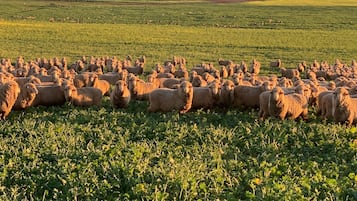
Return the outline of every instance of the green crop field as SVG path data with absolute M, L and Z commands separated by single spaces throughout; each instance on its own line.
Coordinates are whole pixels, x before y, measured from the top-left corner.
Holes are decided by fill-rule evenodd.
M 195 110 L 182 115 L 175 112 L 165 113 L 147 113 L 148 102 L 132 101 L 127 109 L 114 109 L 110 104 L 109 97 L 105 97 L 101 107 L 80 108 L 68 104 L 56 107 L 34 107 L 21 111 L 12 111 L 7 120 L 0 123 L 0 200 L 357 200 L 357 129 L 319 118 L 314 107 L 309 109 L 309 121 L 281 121 L 271 118 L 260 122 L 256 110 L 225 109 Z M 118 0 L 90 1 L 0 0 L 0 58 L 15 58 L 21 55 L 28 61 L 40 57 L 67 57 L 70 63 L 78 59 L 83 55 L 124 57 L 129 54 L 134 57 L 147 56 L 146 72 L 150 71 L 156 63 L 162 63 L 175 55 L 187 58 L 189 69 L 202 62 L 212 62 L 216 67 L 219 58 L 250 62 L 254 58 L 262 62 L 262 74 L 278 73 L 268 67 L 270 61 L 280 58 L 286 67 L 292 68 L 302 61 L 325 60 L 332 64 L 336 58 L 348 64 L 357 57 L 357 2 L 350 0 L 338 1 L 292 1 L 271 0 L 240 3 L 214 3 L 210 1 L 124 1 Z

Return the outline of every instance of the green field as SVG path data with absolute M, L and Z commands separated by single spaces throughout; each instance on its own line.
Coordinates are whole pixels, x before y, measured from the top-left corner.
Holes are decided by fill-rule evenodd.
M 0 123 L 0 200 L 357 200 L 357 128 L 338 124 L 321 119 L 316 113 L 314 107 L 310 109 L 309 122 L 271 119 L 259 122 L 256 110 L 241 111 L 235 108 L 191 111 L 183 116 L 176 113 L 146 113 L 148 102 L 131 102 L 128 109 L 113 109 L 106 96 L 102 107 L 80 108 L 67 104 L 60 107 L 37 107 L 11 112 L 7 120 Z M 357 48 L 357 2 L 350 0 L 336 1 L 282 1 L 278 0 L 223 4 L 204 1 L 70 1 L 0 0 L 0 58 L 15 58 L 21 55 L 27 60 L 43 57 L 67 57 L 71 63 L 83 55 L 124 57 L 129 54 L 135 57 L 145 55 L 148 61 L 144 71 L 149 72 L 156 63 L 165 61 L 175 55 L 187 57 L 189 68 L 201 62 L 213 62 L 217 67 L 219 58 L 249 62 L 256 57 L 263 65 L 263 74 L 274 73 L 268 66 L 271 60 L 280 58 L 286 67 L 295 67 L 297 63 L 306 60 L 309 64 L 315 59 L 319 61 L 326 60 L 332 64 L 336 58 L 347 63 L 356 58 Z

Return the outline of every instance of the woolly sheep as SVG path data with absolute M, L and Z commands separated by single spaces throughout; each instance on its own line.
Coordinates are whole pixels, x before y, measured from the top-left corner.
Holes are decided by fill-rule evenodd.
M 20 88 L 20 94 L 19 94 L 13 107 L 14 110 L 21 110 L 31 106 L 38 92 L 36 85 L 31 83 L 26 83 L 25 85 Z
M 109 96 L 110 94 L 110 83 L 108 81 L 104 80 L 100 80 L 98 76 L 96 74 L 92 74 L 90 78 L 90 82 L 89 87 L 92 87 L 100 89 L 102 92 L 103 97 L 104 95 Z
M 296 69 L 287 69 L 282 67 L 281 69 L 280 67 L 280 72 L 282 76 L 283 77 L 287 77 L 285 78 L 292 79 L 294 77 L 298 77 L 300 76 L 300 72 Z
M 197 75 L 192 78 L 192 83 L 193 87 L 202 87 L 207 86 L 207 81 L 203 79 L 201 75 Z
M 112 104 L 114 108 L 127 108 L 131 99 L 130 90 L 129 92 L 128 86 L 126 82 L 122 80 L 120 80 L 116 82 L 114 90 L 111 92 L 110 99 Z
M 45 106 L 57 106 L 62 105 L 66 102 L 63 90 L 64 89 L 60 86 L 55 86 L 47 85 L 45 86 L 39 85 L 36 86 L 38 93 L 35 98 L 31 105 L 32 106 L 40 106 L 38 105 Z
M 151 112 L 156 112 L 160 111 L 165 112 L 169 112 L 175 110 L 179 110 L 180 113 L 185 113 L 187 112 L 191 109 L 193 97 L 193 88 L 191 83 L 187 81 L 185 81 L 181 83 L 177 89 L 170 89 L 162 88 L 156 89 L 151 92 L 149 96 L 149 100 L 150 106 L 149 104 L 148 111 Z
M 307 120 L 308 116 L 308 105 L 306 97 L 305 97 L 301 94 L 297 94 L 297 93 L 285 95 L 283 91 L 280 87 L 275 87 L 271 92 L 269 99 L 268 107 L 269 109 L 269 115 L 276 117 L 282 120 L 289 118 L 293 120 L 300 116 L 305 120 Z
M 217 105 L 220 99 L 220 87 L 221 89 L 220 83 L 216 82 L 212 82 L 206 87 L 195 87 L 193 88 L 193 92 L 192 109 L 197 109 L 201 108 L 206 109 L 213 108 L 213 106 Z
M 356 107 L 357 103 L 357 98 L 351 98 L 349 93 L 347 89 L 342 87 L 337 87 L 333 93 L 333 117 L 335 122 L 337 123 L 342 122 L 340 123 L 344 123 L 346 122 L 348 126 L 350 126 L 357 121 L 357 109 Z
M 135 76 L 128 79 L 128 87 L 131 94 L 131 98 L 138 100 L 148 100 L 150 92 L 157 88 L 155 86 L 153 83 L 141 82 L 139 78 Z
M 259 106 L 259 96 L 262 92 L 267 91 L 272 89 L 270 82 L 264 82 L 263 85 L 259 86 L 247 86 L 241 85 L 235 86 L 234 91 L 234 95 L 233 106 L 238 107 L 247 107 L 258 108 Z
M 86 107 L 91 106 L 99 106 L 101 105 L 102 95 L 102 91 L 96 88 L 92 87 L 87 87 L 77 88 L 73 85 L 69 85 L 64 88 L 64 93 L 66 101 L 67 101 L 74 105 L 75 106 L 82 106 Z
M 5 120 L 7 116 L 8 116 L 14 105 L 20 92 L 20 89 L 18 84 L 14 81 L 9 81 L 2 85 L 0 85 L 0 120 Z
M 250 67 L 249 71 L 250 73 L 259 74 L 261 65 L 260 62 L 255 59 L 253 59 L 251 64 Z
M 281 59 L 277 59 L 276 61 L 271 61 L 270 63 L 270 67 L 275 68 L 281 68 L 282 66 L 282 64 Z
M 234 100 L 234 89 L 235 85 L 234 85 L 233 81 L 229 80 L 225 80 L 222 85 L 220 95 L 219 105 L 225 107 L 230 107 L 232 103 L 232 100 Z

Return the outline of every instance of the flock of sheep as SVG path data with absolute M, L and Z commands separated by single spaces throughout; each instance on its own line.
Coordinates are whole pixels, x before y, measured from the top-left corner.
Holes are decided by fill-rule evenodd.
M 109 96 L 114 108 L 126 108 L 132 100 L 149 101 L 148 112 L 162 112 L 177 111 L 185 113 L 193 109 L 207 109 L 217 107 L 250 108 L 259 108 L 259 118 L 275 117 L 283 120 L 287 118 L 292 119 L 300 118 L 308 119 L 308 107 L 316 108 L 318 113 L 324 118 L 351 125 L 357 118 L 357 86 L 357 63 L 353 60 L 350 65 L 343 63 L 336 59 L 334 64 L 330 65 L 325 61 L 320 62 L 314 61 L 310 64 L 303 62 L 299 63 L 295 69 L 285 69 L 280 59 L 270 63 L 270 67 L 279 70 L 279 75 L 260 75 L 261 63 L 254 59 L 248 64 L 244 62 L 236 63 L 230 60 L 218 59 L 218 69 L 211 63 L 201 63 L 193 66 L 190 72 L 186 69 L 186 59 L 182 57 L 175 57 L 162 63 L 158 63 L 152 71 L 144 76 L 145 56 L 135 59 L 129 56 L 121 60 L 116 57 L 82 57 L 73 63 L 69 65 L 65 58 L 60 59 L 56 57 L 51 59 L 41 58 L 26 62 L 20 55 L 13 64 L 10 59 L 2 58 L 0 65 L 0 118 L 5 119 L 12 110 L 23 110 L 27 107 L 61 105 L 69 102 L 76 106 L 84 106 L 101 105 L 103 96 Z

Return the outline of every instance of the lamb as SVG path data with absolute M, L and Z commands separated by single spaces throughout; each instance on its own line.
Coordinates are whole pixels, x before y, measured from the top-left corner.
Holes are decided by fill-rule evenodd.
M 267 91 L 272 89 L 270 82 L 266 81 L 260 86 L 249 86 L 241 85 L 235 86 L 234 91 L 234 98 L 232 101 L 234 106 L 237 107 L 243 107 L 243 108 L 247 107 L 258 108 L 259 106 L 259 96 L 262 92 Z
M 108 81 L 104 80 L 99 80 L 98 76 L 96 74 L 92 74 L 90 78 L 90 82 L 89 87 L 92 87 L 100 89 L 102 91 L 102 95 L 110 96 L 110 83 Z
M 13 107 L 14 110 L 22 110 L 32 105 L 32 103 L 35 99 L 35 98 L 38 93 L 38 91 L 36 85 L 32 83 L 26 83 L 25 85 L 21 87 L 20 93 L 16 100 L 16 101 Z
M 177 89 L 170 89 L 162 88 L 156 89 L 151 92 L 149 96 L 149 100 L 150 104 L 148 108 L 148 112 L 158 112 L 156 111 L 169 112 L 175 110 L 180 110 L 178 111 L 182 114 L 187 112 L 191 109 L 193 97 L 193 88 L 191 83 L 187 81 L 185 81 L 181 83 Z
M 126 82 L 122 80 L 120 80 L 116 82 L 114 90 L 111 92 L 110 99 L 112 104 L 114 108 L 127 108 L 131 99 L 130 90 L 129 92 L 128 86 Z
M 0 120 L 5 120 L 6 118 L 9 114 L 13 107 L 16 101 L 18 96 L 20 93 L 20 89 L 18 84 L 14 81 L 9 81 L 2 85 L 0 85 Z
M 218 103 L 220 99 L 220 89 L 221 87 L 219 82 L 212 82 L 206 87 L 195 87 L 193 88 L 193 92 L 192 109 L 200 109 L 198 108 L 208 109 L 213 108 L 214 105 L 218 104 Z
M 81 106 L 85 107 L 92 106 L 99 106 L 101 105 L 102 95 L 102 91 L 96 88 L 92 87 L 87 87 L 77 88 L 73 85 L 69 85 L 64 88 L 64 93 L 66 101 L 68 101 L 75 106 Z
M 269 109 L 269 115 L 276 117 L 282 120 L 289 118 L 293 120 L 300 116 L 305 120 L 309 119 L 308 118 L 308 103 L 306 97 L 305 97 L 301 94 L 297 94 L 297 93 L 285 95 L 283 90 L 279 87 L 275 87 L 271 92 L 269 99 L 268 107 Z
M 128 83 L 128 87 L 131 94 L 131 97 L 137 100 L 148 100 L 150 92 L 156 89 L 154 83 L 141 82 L 140 79 L 135 76 L 131 77 L 130 76 Z

